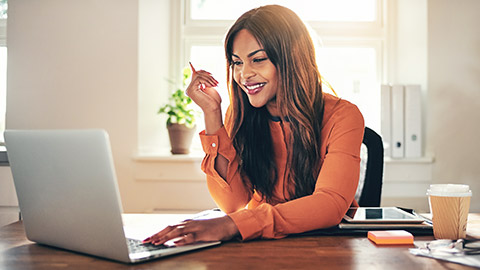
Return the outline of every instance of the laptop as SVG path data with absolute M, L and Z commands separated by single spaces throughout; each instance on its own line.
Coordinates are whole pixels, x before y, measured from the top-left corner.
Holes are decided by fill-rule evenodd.
M 126 239 L 122 218 L 122 209 L 108 134 L 103 130 L 8 130 L 4 132 L 7 151 L 27 238 L 33 242 L 127 263 L 134 263 L 221 244 L 219 241 L 181 246 L 163 246 L 143 245 L 140 240 Z M 136 242 L 135 247 L 129 246 L 130 242 Z

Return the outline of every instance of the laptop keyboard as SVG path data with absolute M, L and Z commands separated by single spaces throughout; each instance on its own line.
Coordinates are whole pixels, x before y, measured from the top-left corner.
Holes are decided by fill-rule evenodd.
M 159 246 L 155 245 L 149 243 L 145 244 L 140 240 L 135 239 L 127 238 L 127 243 L 129 247 L 130 252 L 133 253 L 147 252 L 165 249 L 172 248 L 175 246 L 157 245 Z

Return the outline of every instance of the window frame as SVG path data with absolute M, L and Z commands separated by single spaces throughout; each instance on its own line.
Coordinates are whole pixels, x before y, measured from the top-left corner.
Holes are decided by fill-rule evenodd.
M 6 149 L 4 145 L 4 141 L 3 132 L 5 130 L 0 130 L 2 134 L 2 136 L 0 136 L 0 166 L 5 166 L 9 165 L 8 160 L 7 154 L 6 153 Z M 0 18 L 0 47 L 7 47 L 7 41 L 6 43 L 7 34 L 6 30 L 7 24 L 6 19 L 2 18 L 1 20 Z M 2 116 L 4 123 L 6 120 L 6 114 L 4 115 L 0 115 L 1 118 Z M 1 97 L 4 101 L 6 103 L 6 94 L 5 92 L 5 97 Z
M 6 30 L 7 24 L 7 19 L 1 18 L 0 21 L 0 47 L 7 47 L 7 34 Z M 4 142 L 3 136 L 0 136 L 0 147 Z M 2 115 L 4 116 L 1 116 L 5 122 L 6 115 Z M 4 97 L 1 98 L 6 102 L 6 96 Z M 3 132 L 3 130 L 0 130 L 0 132 L 4 133 Z
M 188 45 L 192 45 L 195 42 L 223 40 L 225 34 L 234 20 L 229 21 L 223 20 L 193 20 L 189 18 L 191 13 L 190 6 L 191 0 L 185 0 L 179 1 L 171 0 L 172 12 L 172 41 L 173 59 L 170 70 L 180 70 L 180 63 L 184 63 L 188 62 Z M 339 43 L 341 42 L 368 43 L 376 49 L 380 40 L 384 48 L 387 37 L 386 35 L 385 18 L 387 13 L 385 0 L 375 0 L 377 5 L 376 14 L 376 20 L 372 22 L 335 22 L 307 21 L 308 25 L 317 33 L 321 33 L 322 41 L 328 40 Z M 384 75 L 384 61 L 382 61 L 379 67 L 382 81 Z M 385 58 L 385 50 L 382 48 L 378 59 L 383 59 Z M 196 45 L 211 45 L 207 43 L 196 43 Z

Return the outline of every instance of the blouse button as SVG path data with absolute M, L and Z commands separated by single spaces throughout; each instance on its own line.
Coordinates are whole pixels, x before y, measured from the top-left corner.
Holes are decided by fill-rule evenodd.
M 216 147 L 216 143 L 212 143 L 211 145 L 212 147 Z

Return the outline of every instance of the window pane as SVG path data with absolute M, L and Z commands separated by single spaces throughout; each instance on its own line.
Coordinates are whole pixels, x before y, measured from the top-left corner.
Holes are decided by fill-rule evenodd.
M 319 69 L 323 77 L 328 81 L 339 96 L 357 105 L 364 116 L 366 125 L 375 130 L 379 131 L 380 125 L 380 104 L 379 85 L 377 77 L 377 64 L 376 50 L 373 48 L 354 48 L 325 47 L 317 49 Z M 329 92 L 328 88 L 324 88 L 324 92 Z
M 8 10 L 7 0 L 0 0 L 0 19 L 6 19 L 7 17 L 7 8 Z
M 0 142 L 4 142 L 3 132 L 5 128 L 6 96 L 6 86 L 7 64 L 7 48 L 5 47 L 0 47 Z
M 338 0 L 334 1 L 330 0 L 295 0 L 297 1 L 285 0 L 276 1 L 270 0 L 245 0 L 241 1 L 225 0 L 190 0 L 190 9 L 191 19 L 196 20 L 234 20 L 246 11 L 259 6 L 270 4 L 277 4 L 285 6 L 296 12 L 303 20 L 310 21 L 328 21 L 361 22 L 376 21 L 377 0 Z

